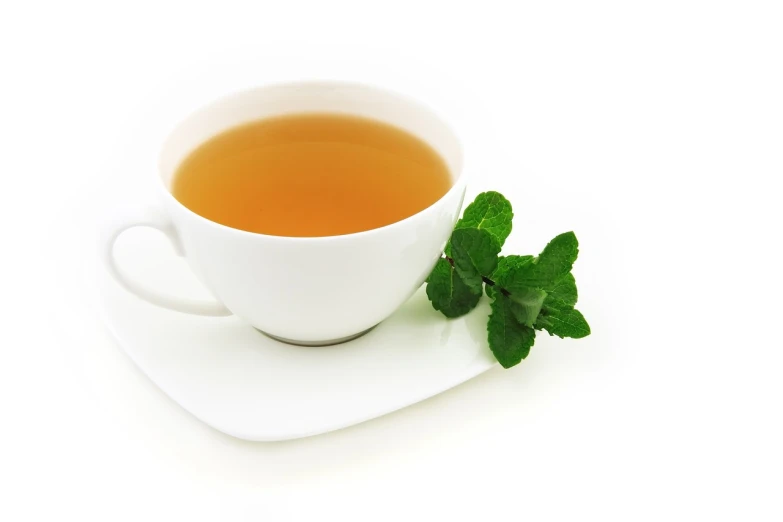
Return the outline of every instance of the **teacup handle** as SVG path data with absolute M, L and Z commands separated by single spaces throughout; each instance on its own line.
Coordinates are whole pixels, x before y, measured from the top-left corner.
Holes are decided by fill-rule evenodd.
M 126 230 L 136 227 L 150 227 L 163 233 L 173 245 L 177 255 L 183 255 L 182 247 L 172 222 L 166 213 L 153 207 L 141 210 L 126 210 L 106 224 L 101 231 L 99 249 L 103 262 L 109 272 L 119 284 L 132 294 L 153 304 L 161 307 L 180 312 L 204 316 L 227 316 L 232 314 L 223 304 L 217 302 L 208 302 L 174 297 L 159 293 L 142 285 L 124 275 L 117 265 L 113 251 L 116 240 Z

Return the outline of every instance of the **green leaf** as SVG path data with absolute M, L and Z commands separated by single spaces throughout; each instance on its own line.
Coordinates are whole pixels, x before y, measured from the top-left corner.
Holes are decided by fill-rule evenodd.
M 427 281 L 426 293 L 434 308 L 450 318 L 458 317 L 467 313 L 476 306 L 481 296 L 481 288 L 477 289 L 466 284 L 459 276 L 456 271 L 446 259 L 440 258 Z
M 510 271 L 516 271 L 522 266 L 533 261 L 534 257 L 529 255 L 525 256 L 512 255 L 508 256 L 503 256 L 499 257 L 497 267 L 490 277 L 495 282 L 502 287 Z
M 575 279 L 571 272 L 559 278 L 549 292 L 544 304 L 555 302 L 559 304 L 561 309 L 563 306 L 572 307 L 577 303 L 578 295 Z
M 498 248 L 502 247 L 512 228 L 513 211 L 510 203 L 502 194 L 492 191 L 480 193 L 465 210 L 462 217 L 455 226 L 455 230 L 474 228 L 488 231 L 498 244 Z M 451 242 L 446 248 L 447 255 L 451 255 Z
M 535 288 L 522 288 L 509 295 L 508 298 L 511 302 L 511 308 L 514 315 L 519 323 L 529 327 L 533 326 L 540 312 L 545 299 L 548 293 L 543 290 Z
M 552 239 L 539 256 L 537 262 L 541 269 L 546 269 L 554 275 L 553 279 L 563 276 L 571 271 L 572 267 L 578 256 L 578 241 L 573 231 L 558 235 Z
M 570 308 L 553 313 L 540 315 L 537 320 L 536 325 L 537 329 L 546 329 L 550 334 L 563 338 L 567 337 L 572 338 L 581 338 L 585 337 L 591 333 L 589 325 L 581 313 L 577 310 Z
M 528 355 L 535 339 L 535 330 L 519 323 L 514 316 L 510 306 L 511 302 L 504 295 L 498 295 L 491 305 L 491 313 L 487 326 L 489 347 L 500 364 L 505 368 L 509 368 L 517 364 Z
M 556 283 L 569 273 L 578 255 L 578 242 L 573 232 L 567 232 L 556 237 L 547 245 L 540 255 L 531 262 L 510 268 L 504 277 L 501 285 L 513 294 L 516 289 L 529 287 L 540 288 L 549 291 L 553 289 Z
M 496 269 L 500 247 L 486 230 L 471 228 L 454 231 L 451 237 L 452 249 L 452 256 L 456 271 L 466 284 L 476 289 L 481 294 L 482 276 L 489 276 Z

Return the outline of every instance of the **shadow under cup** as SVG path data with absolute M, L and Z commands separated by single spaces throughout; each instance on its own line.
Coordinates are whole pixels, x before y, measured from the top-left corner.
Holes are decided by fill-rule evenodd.
M 406 97 L 382 89 L 358 84 L 326 82 L 310 82 L 262 87 L 233 94 L 197 111 L 177 126 L 163 146 L 159 159 L 160 185 L 165 213 L 171 224 L 167 232 L 202 283 L 213 293 L 220 305 L 202 305 L 202 312 L 194 312 L 181 300 L 169 299 L 164 303 L 149 300 L 166 307 L 203 315 L 236 315 L 269 336 L 292 344 L 325 345 L 355 339 L 388 317 L 420 287 L 439 258 L 459 214 L 465 189 L 460 143 L 448 125 L 426 107 Z M 275 116 L 315 112 L 353 115 L 383 121 L 408 132 L 428 143 L 444 159 L 452 178 L 452 188 L 431 206 L 401 221 L 383 227 L 347 235 L 311 238 L 271 236 L 231 228 L 199 216 L 178 202 L 171 193 L 172 178 L 181 162 L 197 147 L 222 132 L 247 122 Z

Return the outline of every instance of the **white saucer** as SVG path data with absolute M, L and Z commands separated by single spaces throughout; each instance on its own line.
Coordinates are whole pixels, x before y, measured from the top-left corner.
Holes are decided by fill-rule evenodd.
M 155 384 L 196 418 L 226 434 L 253 441 L 276 441 L 310 436 L 350 426 L 414 404 L 475 377 L 496 364 L 486 342 L 486 319 L 489 311 L 486 299 L 468 316 L 450 321 L 432 308 L 422 288 L 391 317 L 360 338 L 338 345 L 323 347 L 301 347 L 273 340 L 236 318 L 206 318 L 168 311 L 143 302 L 117 285 L 106 273 L 101 272 L 98 289 L 105 322 L 126 352 Z M 173 287 L 172 294 L 203 295 L 195 279 L 179 275 L 186 271 L 184 260 L 175 258 L 153 231 L 128 231 L 116 246 L 117 261 L 136 278 L 151 284 Z

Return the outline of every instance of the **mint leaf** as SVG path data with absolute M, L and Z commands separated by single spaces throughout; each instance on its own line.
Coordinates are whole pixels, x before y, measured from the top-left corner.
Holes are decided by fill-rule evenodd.
M 560 309 L 565 308 L 572 307 L 577 303 L 578 296 L 576 284 L 574 276 L 570 272 L 558 279 L 550 290 L 544 304 L 556 307 Z
M 507 296 L 511 303 L 511 308 L 515 318 L 519 323 L 529 327 L 533 326 L 540 312 L 545 299 L 548 293 L 543 290 L 535 288 L 523 288 Z
M 578 241 L 573 231 L 558 235 L 549 242 L 537 259 L 537 264 L 540 266 L 541 270 L 545 270 L 553 274 L 553 279 L 563 276 L 571 271 L 572 267 L 578 256 Z
M 510 202 L 500 193 L 492 191 L 479 194 L 475 199 L 465 210 L 462 218 L 457 223 L 454 229 L 469 228 L 475 228 L 487 230 L 496 239 L 501 247 L 512 230 L 513 211 Z
M 502 295 L 498 295 L 491 305 L 491 312 L 487 326 L 489 347 L 500 364 L 505 368 L 509 368 L 517 364 L 528 355 L 535 339 L 535 330 L 519 323 L 514 316 L 508 299 Z
M 456 271 L 466 284 L 480 293 L 483 282 L 482 276 L 489 276 L 496 269 L 500 247 L 487 230 L 472 228 L 456 230 L 452 233 L 451 240 L 452 249 L 451 253 Z
M 463 217 L 456 223 L 455 230 L 473 228 L 488 231 L 501 248 L 512 229 L 513 210 L 510 203 L 502 194 L 492 191 L 479 194 L 463 213 Z M 451 242 L 446 246 L 446 254 L 451 256 Z
M 556 237 L 548 244 L 539 256 L 530 262 L 517 266 L 511 267 L 504 276 L 501 285 L 513 294 L 516 289 L 532 287 L 541 288 L 548 291 L 554 288 L 555 284 L 570 271 L 578 255 L 578 242 L 573 232 L 567 232 Z
M 511 255 L 509 256 L 502 256 L 498 259 L 498 263 L 497 267 L 490 277 L 493 281 L 502 286 L 509 272 L 515 271 L 525 264 L 533 261 L 534 257 L 529 255 L 525 256 Z
M 571 308 L 548 314 L 543 314 L 539 316 L 536 322 L 536 329 L 545 329 L 552 335 L 562 338 L 568 337 L 573 338 L 583 338 L 590 334 L 590 327 L 581 313 L 577 310 Z
M 450 318 L 458 317 L 467 313 L 476 306 L 481 296 L 481 287 L 477 289 L 466 284 L 447 260 L 441 257 L 427 280 L 426 293 L 434 308 Z

